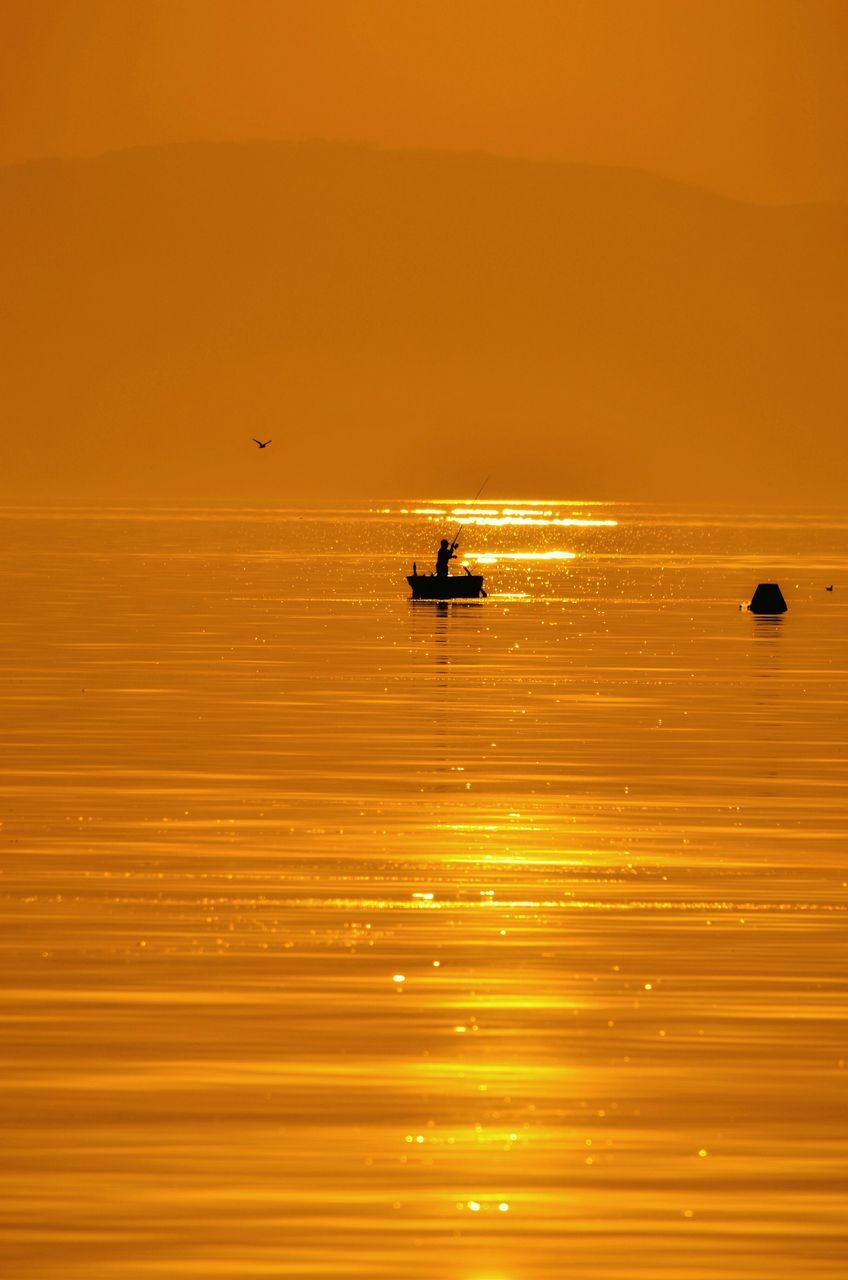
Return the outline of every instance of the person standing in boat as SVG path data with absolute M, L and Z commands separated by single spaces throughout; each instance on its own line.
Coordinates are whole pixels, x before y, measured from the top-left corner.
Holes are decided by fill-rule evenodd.
M 448 576 L 449 570 L 449 561 L 457 557 L 455 555 L 456 542 L 449 544 L 447 539 L 442 539 L 437 555 L 436 566 L 436 576 L 441 577 Z

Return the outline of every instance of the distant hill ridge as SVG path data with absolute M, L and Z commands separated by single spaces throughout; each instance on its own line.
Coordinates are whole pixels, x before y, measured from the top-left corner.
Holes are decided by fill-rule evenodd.
M 7 418 L 2 489 L 7 495 L 238 496 L 462 489 L 485 467 L 505 476 L 516 494 L 555 490 L 615 496 L 841 499 L 845 464 L 846 344 L 848 337 L 848 208 L 836 205 L 753 206 L 639 172 L 448 153 L 400 152 L 325 143 L 207 144 L 135 149 L 84 160 L 39 162 L 0 170 L 0 286 L 3 296 L 0 383 Z M 274 435 L 274 446 L 258 458 L 245 445 L 256 434 Z

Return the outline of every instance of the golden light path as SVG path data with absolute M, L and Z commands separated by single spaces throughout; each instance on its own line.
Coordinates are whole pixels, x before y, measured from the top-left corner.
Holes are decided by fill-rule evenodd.
M 575 559 L 577 553 L 555 550 L 542 552 L 465 552 L 465 559 L 479 563 L 486 563 L 495 564 L 501 560 L 524 561 L 562 561 Z
M 4 515 L 0 786 L 6 842 L 0 898 L 3 1080 L 0 1219 L 15 1280 L 562 1280 L 836 1280 L 844 1274 L 845 902 L 848 662 L 844 640 L 848 603 L 821 583 L 848 579 L 844 533 L 821 525 L 739 529 L 737 514 L 705 532 L 666 512 L 613 508 L 627 528 L 477 530 L 491 595 L 477 607 L 417 607 L 405 597 L 405 566 L 433 542 L 434 523 L 394 505 L 389 516 L 364 509 L 192 515 L 151 522 L 148 514 Z M 790 613 L 768 626 L 735 607 L 765 571 L 791 588 Z M 668 543 L 689 562 L 665 574 Z M 540 499 L 521 509 L 566 511 Z M 574 552 L 546 545 L 567 535 Z
M 495 527 L 570 527 L 579 528 L 616 527 L 619 522 L 613 519 L 600 519 L 577 517 L 562 517 L 552 514 L 507 513 L 503 511 L 484 512 L 478 509 L 468 510 L 459 508 L 448 511 L 441 511 L 428 508 L 418 508 L 412 510 L 409 514 L 426 516 L 430 520 L 453 518 L 467 525 Z

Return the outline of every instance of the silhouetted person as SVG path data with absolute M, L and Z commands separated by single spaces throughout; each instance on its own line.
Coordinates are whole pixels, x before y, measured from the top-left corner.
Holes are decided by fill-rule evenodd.
M 448 575 L 449 569 L 449 561 L 455 558 L 454 550 L 457 543 L 449 544 L 447 539 L 442 539 L 437 555 L 436 566 L 436 575 L 440 577 Z

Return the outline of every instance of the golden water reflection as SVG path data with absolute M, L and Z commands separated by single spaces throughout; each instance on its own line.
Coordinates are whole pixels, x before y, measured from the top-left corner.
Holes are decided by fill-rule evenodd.
M 7 513 L 3 630 L 2 911 L 4 1127 L 2 1232 L 7 1274 L 16 1277 L 396 1277 L 499 1280 L 832 1276 L 844 1275 L 846 758 L 845 605 L 817 581 L 824 560 L 838 584 L 847 564 L 840 539 L 810 523 L 761 528 L 740 546 L 737 522 L 680 530 L 669 546 L 667 513 L 582 532 L 577 562 L 548 557 L 544 529 L 474 530 L 482 554 L 495 554 L 488 600 L 476 607 L 410 607 L 402 573 L 433 541 L 424 518 L 385 515 L 384 560 L 374 563 L 372 516 L 311 512 L 301 520 L 133 517 L 49 519 Z M 759 577 L 784 579 L 791 610 L 776 626 L 737 610 Z
M 547 551 L 516 551 L 466 552 L 462 558 L 466 561 L 481 564 L 495 564 L 505 560 L 529 561 L 566 560 L 576 559 L 576 553 L 560 550 L 549 550 Z

